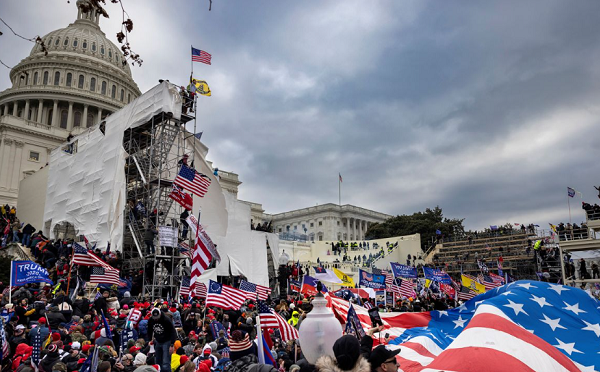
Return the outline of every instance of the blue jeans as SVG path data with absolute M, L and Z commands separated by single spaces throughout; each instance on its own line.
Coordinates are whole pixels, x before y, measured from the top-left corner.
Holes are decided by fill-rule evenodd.
M 32 234 L 27 234 L 23 233 L 22 244 L 23 246 L 28 247 L 30 243 L 31 235 Z
M 155 346 L 155 358 L 156 364 L 160 366 L 160 372 L 171 372 L 171 359 L 169 354 L 169 350 L 171 343 L 167 341 L 163 343 L 156 341 Z
M 18 241 L 19 243 L 18 231 L 13 231 L 13 242 L 17 243 Z
M 145 242 L 146 246 L 147 254 L 155 254 L 155 248 L 154 243 L 155 242 L 146 240 Z

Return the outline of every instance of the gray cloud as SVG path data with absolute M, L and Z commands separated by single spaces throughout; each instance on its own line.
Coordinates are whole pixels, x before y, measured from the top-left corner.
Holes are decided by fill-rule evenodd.
M 213 66 L 194 64 L 195 76 L 208 80 L 214 95 L 199 101 L 198 130 L 203 130 L 210 158 L 219 168 L 238 172 L 243 183 L 239 197 L 261 203 L 271 213 L 337 201 L 337 172 L 343 174 L 342 201 L 392 214 L 404 214 L 440 204 L 448 217 L 465 217 L 467 227 L 476 228 L 508 222 L 541 224 L 567 220 L 566 186 L 582 191 L 585 200 L 594 201 L 600 167 L 595 157 L 599 149 L 597 133 L 600 108 L 600 26 L 597 19 L 600 3 L 587 1 L 565 3 L 560 1 L 475 3 L 461 2 L 385 1 L 367 4 L 357 1 L 331 2 L 213 2 L 213 11 L 207 12 L 207 2 L 124 1 L 135 23 L 130 43 L 146 62 L 132 72 L 142 91 L 154 86 L 160 77 L 183 83 L 189 77 L 189 44 L 213 53 Z M 75 18 L 73 2 L 28 0 L 0 3 L 1 17 L 27 27 L 18 31 L 27 35 L 42 34 L 66 25 Z M 1 59 L 13 65 L 29 53 L 31 45 L 5 33 L 0 39 Z M 108 7 L 114 15 L 101 23 L 109 37 L 118 31 L 119 19 L 116 7 Z M 578 198 L 571 203 L 575 221 L 581 220 Z M 0 87 L 8 86 L 8 73 L 0 74 Z

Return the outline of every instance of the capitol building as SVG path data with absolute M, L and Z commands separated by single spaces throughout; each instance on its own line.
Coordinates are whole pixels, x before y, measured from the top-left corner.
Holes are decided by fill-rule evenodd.
M 78 135 L 142 94 L 132 77 L 131 71 L 119 47 L 109 40 L 99 27 L 100 15 L 93 6 L 87 13 L 82 12 L 82 6 L 87 0 L 77 0 L 77 19 L 65 28 L 53 31 L 42 37 L 47 53 L 43 52 L 41 44 L 35 44 L 28 56 L 13 68 L 10 73 L 11 87 L 0 93 L 0 181 L 0 204 L 16 205 L 20 181 L 46 165 L 51 151 L 65 142 L 69 134 Z

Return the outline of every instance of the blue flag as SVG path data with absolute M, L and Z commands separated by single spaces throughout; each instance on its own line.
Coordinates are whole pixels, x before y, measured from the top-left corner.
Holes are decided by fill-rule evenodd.
M 110 328 L 110 327 L 104 314 L 103 310 L 102 309 L 101 314 L 104 326 L 106 331 L 106 336 L 108 339 L 112 339 L 112 334 Z
M 393 262 L 390 263 L 390 264 L 394 277 L 399 277 L 404 278 L 415 279 L 418 277 L 418 273 L 416 268 L 409 266 L 404 265 Z
M 380 289 L 385 289 L 386 285 L 385 284 L 385 275 L 372 274 L 363 270 L 359 269 L 359 286 L 367 288 Z
M 349 308 L 347 315 L 347 319 L 346 326 L 344 333 L 349 334 L 355 335 L 359 340 L 366 335 L 355 310 L 350 303 Z
M 264 334 L 261 334 L 262 338 L 263 349 L 264 357 L 265 364 L 270 364 L 268 365 L 276 366 L 277 364 L 275 359 L 271 352 L 269 347 L 264 337 Z
M 423 267 L 424 273 L 425 278 L 433 281 L 440 282 L 442 283 L 451 285 L 452 284 L 452 280 L 448 274 L 442 271 L 438 270 L 430 269 L 432 268 Z
M 31 261 L 12 261 L 12 267 L 11 265 L 12 275 L 11 286 L 15 287 L 20 286 L 31 283 L 35 283 L 44 282 L 51 284 L 53 284 L 52 280 L 49 278 L 49 274 L 47 270 L 38 264 Z

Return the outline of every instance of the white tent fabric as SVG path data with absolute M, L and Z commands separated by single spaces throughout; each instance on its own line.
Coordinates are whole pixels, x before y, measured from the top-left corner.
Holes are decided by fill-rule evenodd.
M 170 112 L 178 120 L 181 115 L 181 99 L 176 86 L 165 81 L 150 90 L 120 110 L 106 118 L 104 135 L 98 125 L 76 137 L 77 143 L 77 152 L 72 154 L 66 152 L 60 147 L 54 150 L 50 157 L 49 174 L 44 213 L 45 233 L 49 234 L 57 223 L 68 222 L 74 226 L 78 234 L 84 234 L 91 242 L 97 242 L 99 248 L 104 248 L 109 241 L 112 247 L 121 247 L 123 236 L 123 212 L 126 201 L 125 186 L 125 174 L 124 170 L 126 153 L 123 147 L 123 134 L 126 129 L 136 127 L 145 123 L 160 112 Z

